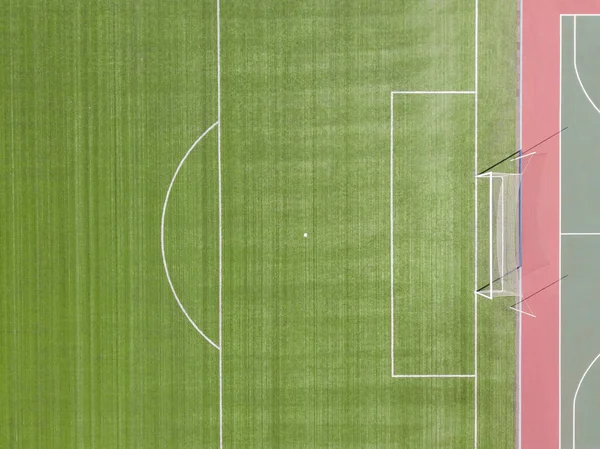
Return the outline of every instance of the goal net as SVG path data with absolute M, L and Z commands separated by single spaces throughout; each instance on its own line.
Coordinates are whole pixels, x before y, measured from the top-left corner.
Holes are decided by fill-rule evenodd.
M 484 207 L 479 211 L 477 252 L 478 260 L 478 287 L 477 294 L 489 299 L 501 296 L 521 297 L 521 250 L 520 197 L 521 175 L 516 173 L 498 173 L 490 172 L 477 176 L 479 206 L 487 203 L 488 207 Z

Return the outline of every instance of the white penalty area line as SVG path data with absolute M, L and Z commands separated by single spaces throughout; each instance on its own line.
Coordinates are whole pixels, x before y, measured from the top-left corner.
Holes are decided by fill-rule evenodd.
M 181 160 L 175 171 L 168 188 L 163 206 L 161 220 L 160 234 L 161 252 L 164 270 L 172 293 L 179 307 L 192 326 L 204 339 L 216 349 L 220 352 L 220 346 L 211 340 L 197 325 L 187 312 L 180 300 L 175 289 L 171 279 L 165 252 L 165 242 L 164 233 L 167 208 L 173 186 L 180 170 L 190 154 L 201 140 L 213 129 L 219 124 L 218 120 L 207 129 L 201 135 L 192 145 Z
M 473 91 L 391 91 L 392 96 L 393 95 L 438 95 L 473 95 L 477 92 Z
M 475 378 L 475 374 L 459 374 L 437 375 L 407 375 L 395 374 L 391 376 L 394 378 Z

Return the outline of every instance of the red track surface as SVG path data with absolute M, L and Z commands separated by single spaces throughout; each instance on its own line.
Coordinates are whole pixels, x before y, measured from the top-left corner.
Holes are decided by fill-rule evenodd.
M 522 21 L 523 40 L 521 44 L 523 58 L 522 65 L 522 146 L 525 150 L 559 130 L 560 14 L 600 13 L 600 0 L 523 0 Z M 523 317 L 522 325 L 521 428 L 521 449 L 559 449 L 559 288 L 556 284 L 527 301 L 538 318 Z M 536 149 L 537 154 L 531 161 L 523 177 L 523 293 L 524 297 L 559 279 L 559 138 L 553 138 Z

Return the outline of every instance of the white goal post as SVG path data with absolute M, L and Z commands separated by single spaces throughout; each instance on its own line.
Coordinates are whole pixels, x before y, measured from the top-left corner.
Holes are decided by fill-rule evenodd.
M 477 294 L 488 299 L 501 296 L 521 297 L 521 215 L 520 204 L 521 174 L 515 173 L 506 173 L 489 172 L 477 175 L 478 191 L 480 196 L 478 202 L 488 204 L 487 208 L 482 208 L 481 215 L 477 218 L 479 226 L 479 240 L 477 246 L 479 266 L 477 283 L 478 287 Z

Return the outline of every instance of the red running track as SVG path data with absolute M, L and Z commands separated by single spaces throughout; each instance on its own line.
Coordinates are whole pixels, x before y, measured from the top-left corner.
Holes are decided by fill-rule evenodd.
M 522 148 L 527 149 L 559 130 L 560 54 L 560 14 L 600 13 L 600 0 L 522 0 L 522 106 Z M 557 284 L 540 293 L 528 301 L 537 317 L 522 316 L 521 351 L 521 449 L 559 449 L 559 374 L 560 370 L 559 347 L 559 289 Z M 523 293 L 524 297 L 557 280 L 559 275 L 559 138 L 553 138 L 536 149 L 537 154 L 527 167 L 523 179 L 523 213 L 522 217 L 523 247 Z

